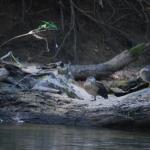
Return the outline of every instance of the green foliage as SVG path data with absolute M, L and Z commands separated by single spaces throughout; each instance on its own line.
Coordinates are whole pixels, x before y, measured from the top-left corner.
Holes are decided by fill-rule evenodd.
M 43 22 L 39 25 L 38 29 L 40 30 L 47 29 L 57 30 L 58 29 L 57 25 L 53 22 L 47 21 L 40 21 Z
M 140 56 L 144 49 L 145 44 L 143 43 L 141 43 L 139 44 L 134 47 L 130 49 L 129 50 L 132 55 L 136 57 Z

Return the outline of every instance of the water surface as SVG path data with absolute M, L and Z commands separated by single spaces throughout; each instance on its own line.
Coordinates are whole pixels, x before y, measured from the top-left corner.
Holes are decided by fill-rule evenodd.
M 64 126 L 44 125 L 0 125 L 0 150 L 150 150 L 150 133 L 148 132 L 141 132 L 133 131 L 135 132 L 122 131 L 103 129 L 92 129 L 86 128 L 68 127 Z

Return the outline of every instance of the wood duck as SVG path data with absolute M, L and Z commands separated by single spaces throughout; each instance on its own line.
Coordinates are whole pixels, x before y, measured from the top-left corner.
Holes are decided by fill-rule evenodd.
M 104 83 L 98 82 L 97 82 L 95 78 L 91 76 L 92 77 L 88 77 L 85 82 L 84 85 L 85 90 L 89 93 L 89 94 L 94 96 L 94 100 L 96 100 L 96 96 L 99 95 L 100 95 L 104 98 L 107 99 L 108 97 L 108 92 L 106 88 L 103 84 Z
M 150 83 L 150 65 L 148 65 L 146 66 L 140 70 L 140 76 L 142 79 L 144 81 L 148 83 Z

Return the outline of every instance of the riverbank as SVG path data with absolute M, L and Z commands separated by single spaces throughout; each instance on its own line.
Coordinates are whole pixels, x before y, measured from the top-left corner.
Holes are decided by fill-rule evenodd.
M 69 98 L 66 96 L 62 96 L 58 94 L 52 94 L 48 92 L 41 92 L 37 91 L 27 92 L 11 92 L 7 93 L 0 92 L 0 115 L 1 123 L 13 123 L 17 122 L 51 124 L 61 124 L 79 126 L 107 127 L 135 127 L 148 127 L 150 123 L 149 111 L 150 103 L 149 98 L 150 100 L 150 89 L 149 88 L 118 98 L 110 95 L 108 100 L 98 97 L 96 101 L 91 101 L 91 99 L 82 100 Z
M 99 95 L 97 96 L 95 101 L 93 101 L 93 97 L 76 81 L 71 76 L 68 64 L 64 64 L 61 62 L 53 63 L 45 65 L 38 65 L 36 64 L 32 65 L 20 63 L 16 65 L 9 62 L 5 62 L 1 62 L 0 77 L 0 123 L 25 123 L 48 124 L 61 124 L 73 126 L 101 127 L 118 128 L 143 128 L 149 127 L 150 121 L 149 113 L 150 103 L 150 89 L 142 83 L 138 81 L 134 80 L 127 82 L 128 84 L 123 87 L 125 91 L 118 89 L 118 93 L 114 93 L 107 91 L 108 99 L 105 99 Z M 120 78 L 119 73 L 114 75 Z M 120 93 L 119 97 L 116 96 Z M 128 89 L 127 91 L 125 87 Z

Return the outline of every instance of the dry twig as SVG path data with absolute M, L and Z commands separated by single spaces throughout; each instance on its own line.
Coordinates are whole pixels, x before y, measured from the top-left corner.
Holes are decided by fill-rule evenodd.
M 13 40 L 23 37 L 31 35 L 37 38 L 37 39 L 44 40 L 46 43 L 46 48 L 48 52 L 50 51 L 48 46 L 48 42 L 46 37 L 40 36 L 39 33 L 44 32 L 49 30 L 53 30 L 52 29 L 48 29 L 42 30 L 35 29 L 33 30 L 32 30 L 29 32 L 28 33 L 19 35 L 12 38 L 6 41 L 0 45 L 0 49 L 2 47 Z

